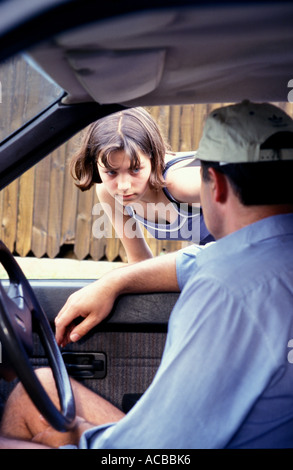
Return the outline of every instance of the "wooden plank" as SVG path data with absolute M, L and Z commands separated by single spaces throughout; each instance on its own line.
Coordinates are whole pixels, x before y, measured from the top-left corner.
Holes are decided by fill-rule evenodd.
M 156 107 L 148 108 L 148 110 L 153 118 L 156 122 L 157 123 L 164 138 L 169 145 L 169 136 L 170 114 L 170 106 L 158 106 Z
M 180 136 L 179 141 L 179 151 L 189 151 L 194 149 L 193 146 L 192 132 L 194 119 L 194 107 L 190 105 L 181 107 L 180 122 L 180 127 L 179 132 Z
M 47 254 L 48 224 L 49 204 L 50 184 L 51 160 L 51 156 L 49 155 L 35 166 L 35 183 L 34 206 L 33 216 L 32 239 L 32 246 L 31 244 L 32 251 L 36 257 L 40 258 Z
M 127 257 L 125 249 L 122 243 L 120 241 L 119 252 L 119 256 L 122 262 L 128 263 L 127 262 Z
M 204 122 L 207 116 L 207 110 L 205 105 L 194 105 L 194 115 L 193 128 L 191 129 L 192 137 L 192 145 L 194 150 L 198 149 L 200 139 L 202 135 L 203 126 L 203 122 Z
M 27 256 L 31 249 L 32 226 L 33 214 L 34 190 L 34 176 L 35 168 L 33 167 L 21 176 L 19 182 L 19 193 L 18 210 L 17 225 L 16 248 L 16 252 L 21 256 Z
M 92 216 L 91 216 L 93 205 L 93 193 L 94 187 L 91 190 L 84 192 L 79 191 L 78 196 L 77 214 L 76 223 L 76 235 L 74 251 L 75 254 L 79 260 L 85 259 L 89 254 L 90 248 L 90 244 L 92 225 Z
M 114 229 L 112 226 L 112 238 L 107 238 L 107 242 L 105 252 L 106 257 L 108 261 L 113 261 L 117 258 L 119 257 L 120 247 L 121 240 L 116 236 L 116 234 Z
M 172 151 L 176 152 L 180 150 L 180 130 L 181 110 L 181 106 L 171 106 L 170 109 L 170 114 L 169 135 L 169 140 L 171 147 Z
M 15 247 L 16 234 L 17 228 L 17 217 L 18 195 L 18 188 L 19 184 L 18 180 L 15 180 L 2 191 L 3 206 L 1 205 L 1 211 L 3 207 L 4 212 L 1 218 L 2 222 L 1 238 L 11 252 L 13 252 Z
M 57 257 L 60 250 L 61 234 L 61 224 L 62 218 L 63 198 L 64 176 L 64 166 L 65 161 L 64 146 L 63 146 L 51 153 L 51 171 L 49 176 L 50 180 L 49 210 L 48 219 L 47 255 L 51 258 Z
M 74 181 L 70 173 L 69 166 L 72 156 L 75 152 L 77 147 L 77 143 L 80 142 L 76 136 L 71 139 L 67 143 L 65 147 L 66 158 L 65 165 L 64 183 L 63 204 L 62 218 L 61 239 L 61 246 L 64 244 L 74 244 L 75 240 L 76 223 L 77 211 L 78 197 L 79 189 L 75 186 Z
M 102 260 L 104 259 L 106 255 L 107 239 L 105 238 L 98 239 L 94 238 L 92 238 L 90 242 L 90 247 L 89 254 L 92 259 L 96 261 Z
M 96 194 L 95 187 L 94 189 L 93 201 L 92 216 L 92 226 L 90 244 L 90 249 L 89 253 L 92 259 L 97 261 L 103 259 L 105 255 L 107 243 L 105 222 L 104 221 L 103 227 L 100 228 L 100 231 L 105 234 L 102 238 L 98 236 L 95 230 L 95 223 L 99 223 L 98 219 L 101 218 L 100 220 L 108 220 L 107 217 L 101 207 L 98 198 Z

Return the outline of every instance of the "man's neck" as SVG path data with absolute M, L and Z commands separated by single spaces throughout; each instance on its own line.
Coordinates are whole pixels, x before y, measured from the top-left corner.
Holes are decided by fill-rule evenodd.
M 240 204 L 236 204 L 231 206 L 229 210 L 229 214 L 226 219 L 226 223 L 223 229 L 223 236 L 227 235 L 240 229 L 246 226 L 268 217 L 282 214 L 293 213 L 293 205 L 289 204 L 263 205 L 249 206 L 245 206 L 239 203 Z

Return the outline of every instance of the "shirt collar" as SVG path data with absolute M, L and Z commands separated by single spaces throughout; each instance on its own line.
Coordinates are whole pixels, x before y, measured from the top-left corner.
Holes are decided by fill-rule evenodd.
M 268 217 L 260 220 L 228 235 L 220 239 L 214 243 L 212 243 L 199 253 L 197 257 L 197 262 L 199 266 L 209 260 L 215 260 L 216 257 L 226 256 L 229 254 L 235 253 L 242 250 L 244 246 L 259 242 L 271 238 L 287 234 L 293 234 L 293 213 L 283 214 Z

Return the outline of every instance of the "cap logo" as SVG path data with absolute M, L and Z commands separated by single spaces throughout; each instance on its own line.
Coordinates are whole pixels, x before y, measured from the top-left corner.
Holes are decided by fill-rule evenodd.
M 279 117 L 274 114 L 272 116 L 268 118 L 269 122 L 270 120 L 271 122 L 274 127 L 282 127 L 287 126 L 287 125 L 286 121 L 285 123 L 282 116 L 279 116 Z

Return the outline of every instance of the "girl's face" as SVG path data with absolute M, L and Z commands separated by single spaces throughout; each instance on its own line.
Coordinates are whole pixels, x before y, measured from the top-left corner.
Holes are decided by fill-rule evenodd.
M 137 167 L 133 168 L 131 166 L 131 161 L 128 155 L 123 150 L 112 152 L 110 155 L 109 162 L 111 166 L 111 169 L 107 168 L 98 160 L 98 168 L 102 182 L 105 186 L 110 195 L 121 200 L 124 205 L 132 201 L 136 201 L 142 199 L 145 194 L 149 189 L 149 180 L 151 172 L 151 162 L 149 156 L 148 156 L 138 151 L 139 162 Z

